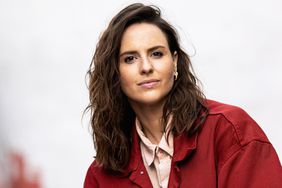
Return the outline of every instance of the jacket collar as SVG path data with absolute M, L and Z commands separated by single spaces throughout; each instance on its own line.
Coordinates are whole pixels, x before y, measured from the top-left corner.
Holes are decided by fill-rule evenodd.
M 137 132 L 136 127 L 137 126 L 133 126 L 132 131 L 132 143 L 130 160 L 124 174 L 126 176 L 133 182 L 141 187 L 152 187 L 152 185 L 144 164 L 142 158 L 140 147 L 140 139 Z M 181 161 L 188 157 L 192 152 L 195 148 L 196 150 L 198 133 L 197 132 L 194 136 L 190 137 L 189 137 L 185 134 L 183 134 L 175 135 L 174 140 L 174 154 L 172 159 L 172 163 L 180 162 Z
M 132 144 L 131 149 L 130 160 L 125 172 L 129 173 L 136 170 L 140 164 L 139 163 L 143 162 L 142 159 L 141 151 L 139 141 L 140 143 L 140 139 L 137 132 L 136 127 L 137 126 L 133 126 L 132 129 Z
M 174 146 L 174 152 L 172 160 L 174 162 L 179 162 L 183 160 L 189 156 L 197 147 L 198 132 L 197 131 L 194 135 L 190 136 L 186 135 L 185 133 L 177 134 L 174 137 L 174 142 L 173 140 Z M 136 128 L 136 126 L 132 126 L 132 143 L 130 160 L 128 165 L 125 171 L 126 173 L 127 174 L 137 170 L 137 169 L 142 167 L 143 169 L 143 162 L 139 143 L 140 141 Z
M 130 180 L 141 187 L 152 187 L 152 185 L 144 164 L 142 158 L 139 141 L 140 142 L 138 134 L 136 128 L 136 126 L 133 126 L 132 131 L 132 143 L 130 159 L 129 163 L 126 169 L 125 170 L 125 175 L 129 177 Z
M 182 133 L 174 136 L 174 154 L 172 160 L 174 162 L 179 162 L 187 158 L 197 147 L 198 132 L 197 131 L 194 135 L 190 136 L 186 135 L 188 134 Z

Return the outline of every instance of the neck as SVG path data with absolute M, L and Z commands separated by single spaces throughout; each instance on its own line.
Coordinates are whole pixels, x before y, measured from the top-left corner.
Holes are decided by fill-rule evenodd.
M 159 144 L 163 134 L 162 122 L 163 108 L 163 104 L 161 105 L 133 105 L 132 103 L 132 107 L 135 112 L 138 119 L 143 129 L 143 131 L 146 137 L 154 144 Z

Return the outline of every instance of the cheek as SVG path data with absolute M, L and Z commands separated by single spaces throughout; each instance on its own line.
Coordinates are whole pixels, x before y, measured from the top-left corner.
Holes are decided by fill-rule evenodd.
M 171 79 L 174 80 L 174 66 L 171 66 L 170 69 L 169 74 Z
M 130 74 L 129 73 L 131 72 L 125 71 L 120 69 L 120 85 L 122 90 L 126 95 L 127 93 L 127 91 L 130 90 L 130 89 L 132 86 L 134 82 L 134 77 Z
M 162 68 L 164 69 L 160 72 L 162 72 L 164 77 L 166 78 L 168 82 L 174 81 L 174 68 L 173 63 L 167 63 L 167 66 Z
M 166 88 L 166 90 L 171 90 L 172 86 L 173 88 L 174 80 L 174 67 L 175 66 L 171 65 L 167 67 L 166 71 L 164 71 L 165 75 L 164 76 L 166 79 L 166 84 L 165 82 Z
M 121 89 L 124 91 L 128 84 L 126 77 L 122 76 L 121 75 L 120 80 Z

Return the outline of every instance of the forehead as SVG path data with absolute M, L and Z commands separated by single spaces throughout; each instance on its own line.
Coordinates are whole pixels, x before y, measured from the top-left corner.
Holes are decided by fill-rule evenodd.
M 135 23 L 127 28 L 123 34 L 122 38 L 121 43 L 120 51 L 121 53 L 128 50 L 139 50 L 146 49 L 150 48 L 154 46 L 160 45 L 164 46 L 168 48 L 168 43 L 165 35 L 156 25 L 148 23 Z

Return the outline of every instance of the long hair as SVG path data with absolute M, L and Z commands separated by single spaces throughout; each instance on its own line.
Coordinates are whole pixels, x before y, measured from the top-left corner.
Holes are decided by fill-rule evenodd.
M 136 116 L 120 86 L 119 67 L 118 61 L 122 36 L 127 27 L 135 23 L 148 23 L 156 25 L 165 35 L 168 42 L 169 48 L 172 54 L 176 51 L 178 55 L 178 59 L 177 68 L 179 75 L 172 88 L 166 97 L 166 101 L 163 110 L 163 116 L 162 121 L 165 126 L 169 115 L 173 114 L 171 131 L 176 134 L 185 133 L 189 136 L 192 135 L 199 130 L 205 119 L 208 110 L 204 104 L 205 97 L 200 89 L 197 85 L 197 78 L 194 76 L 192 66 L 188 55 L 181 49 L 177 32 L 170 24 L 161 17 L 161 12 L 159 8 L 155 6 L 146 6 L 140 3 L 136 3 L 128 6 L 122 10 L 112 19 L 107 28 L 101 36 L 98 43 L 89 69 L 87 73 L 89 80 L 88 86 L 90 102 L 86 109 L 91 111 L 91 123 L 93 140 L 96 151 L 96 162 L 105 169 L 115 172 L 122 172 L 128 163 L 131 149 L 131 130 L 135 120 Z M 200 120 L 196 125 L 195 120 L 200 118 Z

